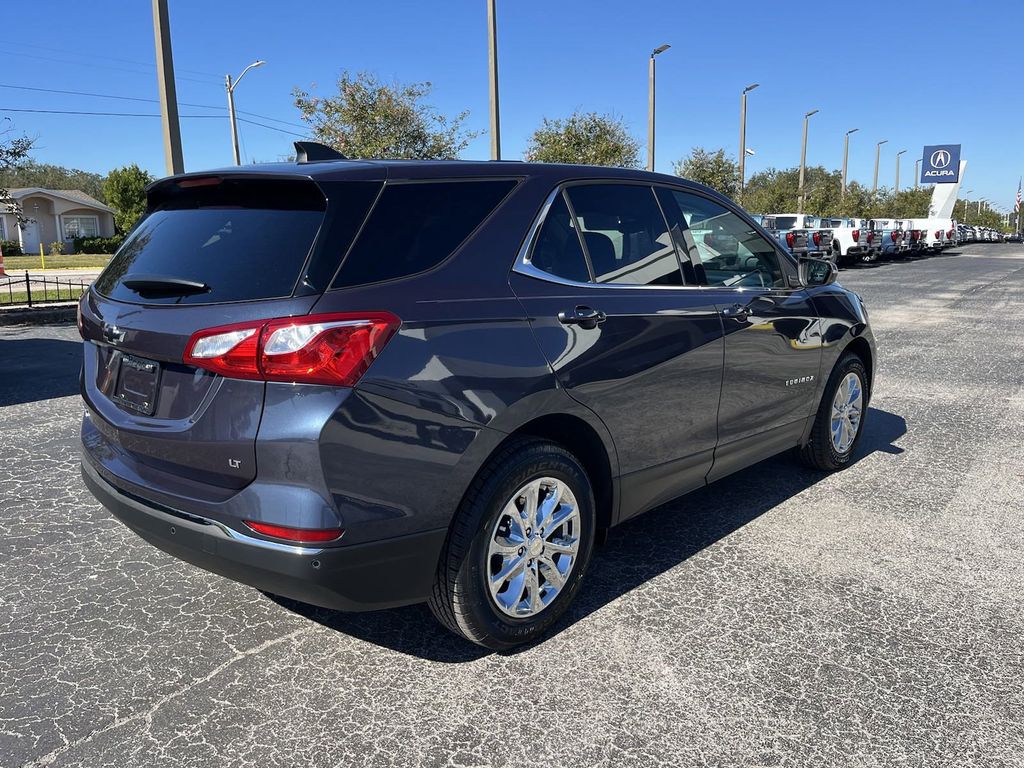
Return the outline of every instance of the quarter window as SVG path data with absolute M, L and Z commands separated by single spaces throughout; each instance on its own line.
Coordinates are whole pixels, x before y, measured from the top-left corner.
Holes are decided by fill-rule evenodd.
M 347 287 L 403 277 L 421 272 L 438 265 L 454 252 L 498 205 L 517 183 L 512 180 L 488 180 L 484 181 L 452 181 L 390 184 L 386 185 L 331 288 Z
M 683 283 L 677 255 L 667 226 L 651 187 L 640 185 L 616 184 L 595 184 L 568 187 L 567 192 L 574 213 L 577 230 L 581 233 L 594 276 L 596 283 L 679 286 Z
M 739 216 L 719 204 L 700 196 L 678 191 L 672 191 L 688 227 L 686 239 L 698 255 L 708 284 L 735 287 L 784 287 L 785 284 L 777 253 L 772 245 Z
M 573 225 L 564 197 L 560 193 L 550 207 L 536 239 L 531 257 L 531 263 L 534 267 L 554 276 L 577 282 L 590 282 L 590 275 L 579 237 Z
M 99 236 L 98 218 L 95 216 L 88 215 L 84 216 L 63 216 L 62 219 L 65 239 L 81 237 L 95 237 Z

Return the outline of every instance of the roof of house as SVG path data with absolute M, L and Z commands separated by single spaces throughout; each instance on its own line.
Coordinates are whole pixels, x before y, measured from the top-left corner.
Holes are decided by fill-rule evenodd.
M 85 207 L 89 207 L 113 213 L 113 209 L 80 190 L 53 190 L 35 187 L 26 188 L 12 188 L 8 190 L 13 198 L 18 200 L 35 195 L 48 195 L 77 203 Z

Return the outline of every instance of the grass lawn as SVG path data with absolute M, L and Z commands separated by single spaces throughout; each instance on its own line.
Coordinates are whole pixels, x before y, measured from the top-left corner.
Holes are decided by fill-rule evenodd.
M 45 296 L 42 287 L 38 290 L 33 289 L 32 294 L 33 304 L 40 301 L 77 301 L 81 294 L 77 286 L 68 287 L 62 286 L 59 291 L 53 288 L 45 290 Z M 0 306 L 27 304 L 27 294 L 24 290 L 9 293 L 5 285 L 4 290 L 0 290 Z
M 108 254 L 74 254 L 72 255 L 47 255 L 45 259 L 46 269 L 89 268 L 103 268 L 112 256 Z M 38 254 L 25 256 L 4 256 L 4 267 L 9 273 L 21 270 L 39 270 L 41 266 L 40 256 Z

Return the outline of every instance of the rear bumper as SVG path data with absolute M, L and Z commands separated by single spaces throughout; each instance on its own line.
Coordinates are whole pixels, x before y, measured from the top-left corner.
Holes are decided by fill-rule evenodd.
M 216 520 L 157 505 L 121 491 L 102 477 L 87 461 L 82 463 L 82 475 L 88 489 L 114 516 L 149 543 L 175 557 L 222 576 L 271 593 L 325 608 L 348 611 L 365 611 L 422 602 L 429 596 L 446 531 L 442 529 L 357 545 L 332 547 L 300 547 L 248 536 Z

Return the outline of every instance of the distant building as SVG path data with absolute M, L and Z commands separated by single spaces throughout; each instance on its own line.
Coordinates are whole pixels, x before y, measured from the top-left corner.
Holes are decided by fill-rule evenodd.
M 74 237 L 112 237 L 115 233 L 114 214 L 111 208 L 79 190 L 51 190 L 32 187 L 10 189 L 11 196 L 21 205 L 24 216 L 30 220 L 24 229 L 18 226 L 14 213 L 0 212 L 0 240 L 11 240 L 19 242 L 24 253 L 38 252 L 41 243 L 48 250 L 51 243 L 59 241 L 64 242 L 65 252 L 72 252 Z

